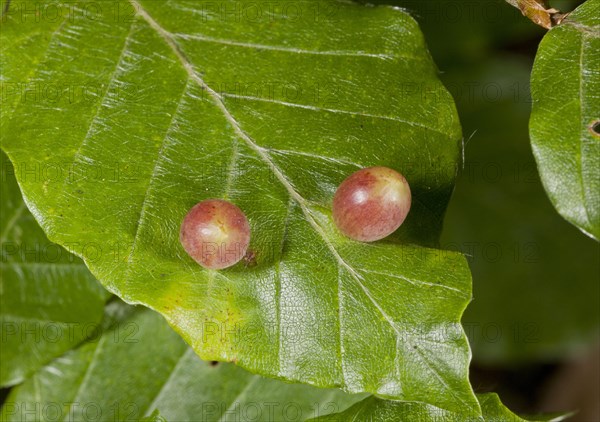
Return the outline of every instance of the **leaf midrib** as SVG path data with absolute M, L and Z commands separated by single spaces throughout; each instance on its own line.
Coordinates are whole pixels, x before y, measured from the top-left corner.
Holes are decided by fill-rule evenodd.
M 200 78 L 179 46 L 169 33 L 155 20 L 148 13 L 136 0 L 129 0 L 139 15 L 160 35 L 173 51 L 178 58 L 192 80 L 196 81 L 200 87 L 208 93 L 216 105 L 233 128 L 235 133 L 271 168 L 277 178 L 287 191 L 290 196 L 300 207 L 307 221 L 320 236 L 337 262 L 339 269 L 344 268 L 353 277 L 369 299 L 395 332 L 398 338 L 401 334 L 391 318 L 383 309 L 372 296 L 370 292 L 361 281 L 362 277 L 343 259 L 325 232 L 314 219 L 308 208 L 306 201 L 294 188 L 276 164 L 271 159 L 265 150 L 254 142 L 242 129 L 240 125 L 227 109 L 218 93 L 216 92 Z M 344 377 L 342 367 L 342 379 Z
M 277 178 L 287 191 L 300 207 L 308 222 L 319 235 L 337 261 L 339 266 L 345 268 L 353 277 L 369 298 L 398 334 L 400 333 L 391 319 L 372 297 L 369 291 L 361 281 L 362 277 L 341 256 L 326 233 L 316 221 L 308 208 L 306 200 L 299 194 L 277 165 L 269 156 L 266 150 L 258 145 L 242 130 L 240 125 L 225 106 L 219 94 L 210 87 L 195 71 L 191 63 L 168 31 L 163 28 L 142 6 L 137 0 L 129 0 L 137 12 L 161 37 L 173 51 L 192 80 L 196 81 L 201 88 L 207 92 L 228 122 L 232 125 L 234 131 L 272 170 Z
M 225 105 L 221 96 L 208 85 L 197 73 L 189 60 L 170 32 L 163 28 L 143 7 L 137 0 L 129 0 L 138 15 L 142 17 L 150 27 L 154 29 L 171 49 L 178 59 L 188 74 L 190 79 L 194 80 L 202 90 L 206 91 L 236 133 L 272 170 L 279 181 L 287 191 L 290 196 L 300 207 L 307 221 L 323 241 L 337 262 L 339 270 L 345 269 L 362 289 L 365 295 L 394 331 L 398 340 L 402 334 L 392 319 L 375 299 L 368 288 L 363 284 L 361 275 L 344 260 L 327 234 L 316 221 L 312 215 L 305 199 L 296 190 L 283 172 L 270 157 L 267 151 L 254 142 L 229 111 Z M 462 398 L 455 395 L 453 389 L 447 388 L 462 404 L 469 405 Z M 436 376 L 439 377 L 438 371 L 426 360 L 427 366 L 431 368 Z M 439 380 L 448 387 L 447 383 L 443 379 Z

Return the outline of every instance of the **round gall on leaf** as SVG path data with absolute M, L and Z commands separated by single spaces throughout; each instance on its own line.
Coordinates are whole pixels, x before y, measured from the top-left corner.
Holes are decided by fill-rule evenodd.
M 208 269 L 224 269 L 232 266 L 244 258 L 250 241 L 250 225 L 244 213 L 236 206 L 226 201 L 218 199 L 211 199 L 200 202 L 191 209 L 185 217 L 181 226 L 180 240 L 187 253 L 202 266 Z
M 382 239 L 393 233 L 404 221 L 410 209 L 411 203 L 411 192 L 407 181 L 400 173 L 385 167 L 372 167 L 357 171 L 344 180 L 336 192 L 333 202 L 333 216 L 335 224 L 343 234 L 355 240 L 366 242 L 370 242 Z

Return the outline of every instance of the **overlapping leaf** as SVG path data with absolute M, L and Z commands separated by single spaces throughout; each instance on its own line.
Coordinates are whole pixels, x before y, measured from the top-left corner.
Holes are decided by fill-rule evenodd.
M 10 120 L 2 120 L 2 144 L 14 162 L 42 171 L 38 179 L 25 172 L 18 178 L 26 197 L 49 237 L 79 253 L 102 283 L 129 302 L 142 303 L 161 312 L 204 359 L 231 361 L 260 374 L 327 387 L 339 386 L 351 392 L 367 391 L 387 397 L 426 401 L 450 409 L 479 409 L 466 377 L 470 353 L 459 319 L 471 296 L 469 269 L 461 255 L 426 248 L 435 244 L 456 171 L 461 133 L 453 102 L 436 77 L 436 72 L 416 23 L 404 11 L 387 7 L 371 7 L 336 1 L 224 2 L 213 8 L 200 1 L 82 3 L 68 10 L 41 34 L 36 22 L 19 19 L 19 4 L 9 14 L 2 31 L 2 82 L 41 88 L 38 98 L 14 89 L 4 100 L 11 109 Z M 407 221 L 393 238 L 373 244 L 359 244 L 343 238 L 334 228 L 329 210 L 335 188 L 351 171 L 370 165 L 386 165 L 404 173 L 412 186 L 414 205 Z M 253 227 L 251 249 L 257 261 L 218 272 L 202 270 L 185 254 L 178 241 L 179 224 L 189 208 L 202 199 L 227 198 L 245 211 Z M 19 63 L 20 46 L 33 36 L 45 47 L 33 49 L 29 67 Z M 60 95 L 50 98 L 42 93 L 53 86 Z M 86 241 L 102 246 L 94 251 L 85 248 Z
M 80 259 L 70 254 L 61 247 L 49 241 L 25 206 L 13 173 L 13 168 L 5 155 L 0 153 L 1 176 L 0 183 L 0 243 L 1 247 L 0 282 L 0 386 L 15 385 L 42 366 L 94 333 L 102 318 L 104 303 L 109 295 L 93 277 Z
M 367 398 L 344 411 L 311 419 L 310 422 L 344 422 L 348 421 L 359 422 L 409 422 L 413 421 L 428 422 L 528 422 L 516 415 L 503 405 L 496 394 L 489 393 L 487 394 L 478 394 L 477 397 L 481 405 L 482 415 L 474 414 L 464 411 L 452 412 L 429 405 L 418 403 L 391 401 L 382 400 L 374 397 Z M 554 414 L 528 418 L 529 421 L 562 421 L 572 414 Z
M 250 374 L 234 365 L 202 362 L 158 314 L 147 309 L 130 307 L 119 302 L 111 302 L 106 309 L 107 318 L 100 335 L 50 363 L 23 384 L 14 388 L 4 404 L 0 418 L 7 422 L 25 420 L 89 420 L 132 421 L 147 416 L 152 421 L 266 421 L 302 420 L 344 410 L 365 397 L 348 395 L 338 390 L 323 390 L 304 385 L 292 385 Z
M 597 241 L 600 237 L 600 0 L 588 0 L 545 36 L 539 47 L 531 79 L 533 106 L 530 124 L 530 135 L 534 152 L 546 191 L 557 210 L 563 217 Z

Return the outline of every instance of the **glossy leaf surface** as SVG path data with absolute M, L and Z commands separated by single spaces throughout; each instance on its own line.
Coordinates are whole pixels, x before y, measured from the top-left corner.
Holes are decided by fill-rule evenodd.
M 600 240 L 600 0 L 588 0 L 565 18 L 561 24 L 550 31 L 541 42 L 536 58 L 531 79 L 533 106 L 530 124 L 530 134 L 534 153 L 545 188 L 557 211 L 567 220 L 595 239 Z
M 367 398 L 344 411 L 312 419 L 308 422 L 344 422 L 348 421 L 357 422 L 410 422 L 414 421 L 425 422 L 528 422 L 541 421 L 556 422 L 564 420 L 572 414 L 554 414 L 524 419 L 516 415 L 503 405 L 497 395 L 493 393 L 478 394 L 477 397 L 481 406 L 482 415 L 472 414 L 467 411 L 459 412 L 452 412 L 422 403 L 383 400 L 372 397 Z
M 441 85 L 417 24 L 408 14 L 396 8 L 364 6 L 345 2 L 229 2 L 234 14 L 206 8 L 204 2 L 180 1 L 107 2 L 97 9 L 84 1 L 43 30 L 34 19 L 22 19 L 15 4 L 2 29 L 2 79 L 6 82 L 42 88 L 38 97 L 12 90 L 5 100 L 12 113 L 3 121 L 2 144 L 19 169 L 40 169 L 40 177 L 17 171 L 24 194 L 49 237 L 82 256 L 94 274 L 110 290 L 131 303 L 140 303 L 160 311 L 203 359 L 232 361 L 254 372 L 288 380 L 431 403 L 448 408 L 479 409 L 466 375 L 471 352 L 458 320 L 472 296 L 469 271 L 463 256 L 434 249 L 457 168 L 461 132 L 453 101 Z M 346 240 L 334 227 L 329 209 L 335 189 L 350 172 L 374 164 L 397 169 L 409 179 L 414 204 L 402 228 L 391 238 L 369 245 Z M 206 198 L 224 198 L 243 209 L 252 226 L 251 259 L 223 271 L 205 271 L 186 255 L 177 239 L 182 218 L 193 205 Z M 19 50 L 35 38 L 29 64 L 19 61 Z M 58 87 L 59 98 L 44 95 L 44 87 Z M 96 251 L 76 247 L 84 241 L 101 245 Z M 46 2 L 24 5 L 39 8 L 42 17 Z
M 231 364 L 203 362 L 194 353 L 168 325 L 160 315 L 148 309 L 131 307 L 119 302 L 111 302 L 107 307 L 103 328 L 96 337 L 45 366 L 23 384 L 14 388 L 7 399 L 0 415 L 2 421 L 39 420 L 82 420 L 130 421 L 142 418 L 155 421 L 266 421 L 302 420 L 343 410 L 362 399 L 365 395 L 350 396 L 338 390 L 324 390 L 304 385 L 293 385 L 253 375 Z
M 5 154 L 0 152 L 1 177 L 0 182 L 0 240 L 1 247 L 0 282 L 0 386 L 10 386 L 22 381 L 37 369 L 76 345 L 94 332 L 102 318 L 104 303 L 109 295 L 93 277 L 80 259 L 48 240 L 24 203 L 13 173 L 13 168 Z

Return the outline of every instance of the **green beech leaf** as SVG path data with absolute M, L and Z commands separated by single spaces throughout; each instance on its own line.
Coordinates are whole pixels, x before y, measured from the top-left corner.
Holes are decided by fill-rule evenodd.
M 195 354 L 156 312 L 140 307 L 132 307 L 115 300 L 107 306 L 105 323 L 101 335 L 87 342 L 40 369 L 34 376 L 12 390 L 3 407 L 0 420 L 8 422 L 24 420 L 24 416 L 29 410 L 28 420 L 91 420 L 130 421 L 154 415 L 158 412 L 166 421 L 300 421 L 317 416 L 344 410 L 366 396 L 362 395 L 351 396 L 339 390 L 325 390 L 301 384 L 289 384 L 251 374 L 232 364 L 203 362 Z
M 483 415 L 474 414 L 467 411 L 452 412 L 422 403 L 404 402 L 379 399 L 375 397 L 369 397 L 342 412 L 337 413 L 311 419 L 310 422 L 344 422 L 348 421 L 359 422 L 409 422 L 413 421 L 426 422 L 473 422 L 477 421 L 484 422 L 528 422 L 514 414 L 502 404 L 496 393 L 477 394 Z M 572 415 L 561 413 L 536 417 L 528 421 L 561 421 Z
M 434 249 L 457 168 L 461 131 L 452 99 L 440 83 L 417 23 L 398 8 L 364 6 L 340 1 L 226 2 L 225 9 L 212 9 L 202 2 L 180 1 L 107 2 L 97 9 L 84 2 L 41 33 L 34 19 L 21 18 L 18 5 L 10 10 L 2 29 L 2 82 L 25 85 L 26 91 L 7 90 L 5 102 L 12 110 L 9 121 L 3 121 L 2 144 L 13 161 L 22 164 L 16 176 L 48 236 L 81 256 L 104 286 L 129 302 L 143 304 L 161 312 L 204 360 L 233 361 L 253 372 L 277 378 L 395 398 L 428 402 L 450 409 L 479 407 L 468 381 L 469 346 L 458 320 L 471 298 L 470 274 L 463 256 Z M 413 194 L 413 209 L 398 233 L 383 242 L 362 244 L 345 239 L 334 228 L 329 210 L 336 186 L 352 171 L 371 165 L 386 165 L 407 175 Z M 178 238 L 180 222 L 193 204 L 208 198 L 226 198 L 242 208 L 251 222 L 254 263 L 243 263 L 224 271 L 205 271 L 184 253 Z M 31 66 L 18 65 L 21 47 L 31 36 L 45 47 L 32 50 Z M 94 250 L 84 248 L 86 241 L 102 246 Z M 27 171 L 33 168 L 41 171 L 39 178 Z M 50 87 L 56 88 L 59 94 L 49 98 Z M 29 90 L 40 88 L 37 98 Z M 27 7 L 45 7 L 38 2 Z
M 22 381 L 40 367 L 71 348 L 93 333 L 102 319 L 104 303 L 109 295 L 93 277 L 81 260 L 47 239 L 22 200 L 20 191 L 13 174 L 13 169 L 5 154 L 0 153 L 1 176 L 0 183 L 0 238 L 1 250 L 0 273 L 0 386 L 5 387 Z
M 534 153 L 545 188 L 557 211 L 565 218 L 596 240 L 600 239 L 600 94 L 600 6 L 600 0 L 588 0 L 568 16 L 561 24 L 550 31 L 541 42 L 536 58 L 531 79 L 533 105 L 530 123 L 530 134 Z

